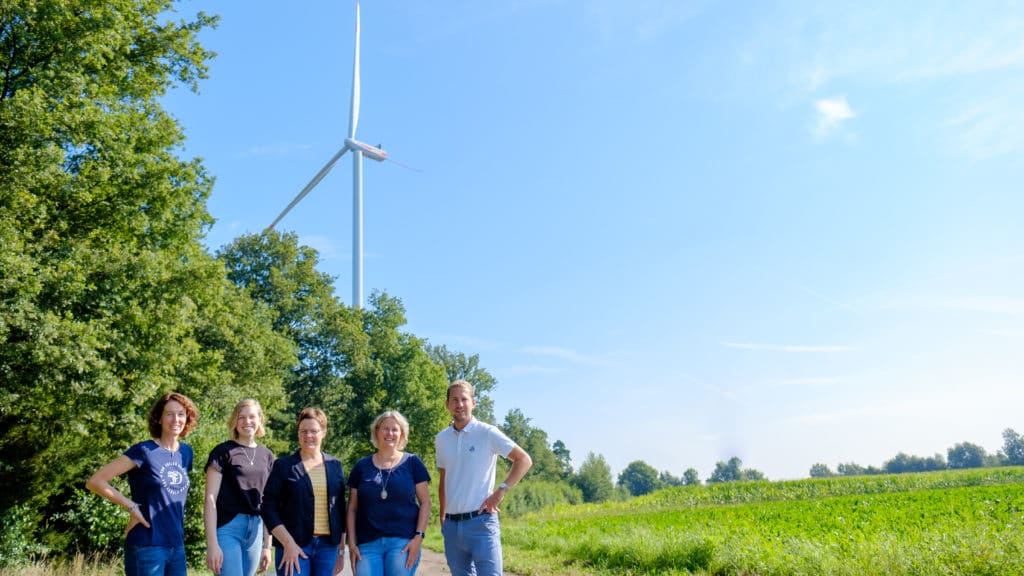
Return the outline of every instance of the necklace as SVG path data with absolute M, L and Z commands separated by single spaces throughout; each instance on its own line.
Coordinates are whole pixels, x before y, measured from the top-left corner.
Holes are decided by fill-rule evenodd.
M 248 461 L 250 466 L 254 466 L 254 462 L 256 454 L 257 449 L 254 445 L 252 456 L 250 457 L 247 451 L 245 446 L 242 446 L 243 453 L 244 453 Z
M 397 465 L 397 462 L 387 469 L 387 475 L 383 477 L 383 470 L 375 465 L 377 468 L 378 473 L 375 479 L 379 484 L 382 483 L 382 489 L 380 494 L 381 500 L 386 500 L 388 497 L 387 486 L 392 472 Z

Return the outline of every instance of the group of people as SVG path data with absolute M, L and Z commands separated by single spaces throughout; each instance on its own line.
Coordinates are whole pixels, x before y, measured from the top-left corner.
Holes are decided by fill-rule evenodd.
M 429 471 L 419 456 L 404 451 L 409 439 L 409 421 L 393 409 L 378 415 L 369 429 L 375 452 L 357 461 L 346 479 L 341 461 L 321 449 L 329 427 L 326 414 L 318 408 L 304 408 L 297 417 L 298 451 L 279 458 L 256 440 L 265 435 L 265 415 L 258 401 L 249 399 L 238 402 L 227 421 L 230 439 L 216 446 L 209 454 L 205 470 L 204 524 L 206 537 L 206 566 L 221 576 L 250 576 L 268 569 L 273 561 L 278 576 L 334 576 L 345 568 L 346 544 L 354 576 L 414 575 L 430 519 Z M 147 419 L 151 439 L 135 444 L 95 473 L 86 484 L 87 488 L 128 511 L 124 558 L 126 576 L 187 576 L 184 542 L 184 513 L 194 456 L 192 448 L 181 440 L 194 430 L 200 415 L 192 401 L 180 393 L 166 393 L 152 405 Z M 437 434 L 435 441 L 441 530 L 448 565 L 452 575 L 501 575 L 503 571 L 498 508 L 509 489 L 519 482 L 533 464 L 529 455 L 496 427 L 473 418 L 475 401 L 473 385 L 458 379 L 447 388 L 446 405 L 453 423 Z M 511 460 L 508 476 L 495 487 L 497 456 Z M 110 482 L 126 474 L 131 497 L 126 496 Z

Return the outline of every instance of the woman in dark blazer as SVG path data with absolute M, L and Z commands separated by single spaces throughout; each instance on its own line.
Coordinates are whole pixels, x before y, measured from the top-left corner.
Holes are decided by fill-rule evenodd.
M 321 446 L 327 430 L 327 417 L 319 408 L 306 408 L 298 416 L 299 451 L 291 455 L 279 458 L 275 461 L 264 491 L 261 515 L 267 527 L 274 537 L 277 572 L 278 576 L 332 576 L 340 571 L 344 565 L 345 527 L 345 479 L 341 462 L 332 456 L 321 451 Z

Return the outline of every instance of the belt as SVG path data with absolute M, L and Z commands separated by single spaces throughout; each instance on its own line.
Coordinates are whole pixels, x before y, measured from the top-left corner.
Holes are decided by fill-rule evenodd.
M 462 513 L 456 514 L 445 514 L 445 519 L 451 521 L 455 522 L 459 522 L 471 519 L 482 515 L 489 514 L 488 512 L 484 511 L 473 511 L 471 512 Z

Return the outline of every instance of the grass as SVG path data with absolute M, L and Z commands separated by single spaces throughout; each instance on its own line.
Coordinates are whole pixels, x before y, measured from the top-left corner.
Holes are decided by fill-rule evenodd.
M 778 482 L 751 482 L 668 489 L 648 496 L 610 504 L 555 508 L 518 519 L 505 519 L 502 526 L 507 568 L 519 574 L 616 574 L 639 575 L 670 574 L 787 576 L 836 575 L 1024 575 L 1024 468 L 994 469 Z

